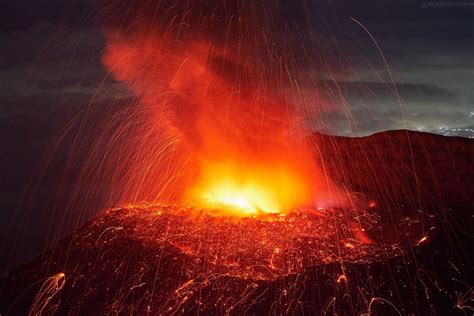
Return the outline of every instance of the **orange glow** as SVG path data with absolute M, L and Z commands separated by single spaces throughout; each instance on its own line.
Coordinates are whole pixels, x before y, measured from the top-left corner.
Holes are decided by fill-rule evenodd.
M 341 283 L 342 281 L 346 282 L 347 280 L 347 279 L 346 275 L 343 274 L 339 276 L 336 281 L 338 282 L 336 283 Z
M 347 242 L 345 243 L 344 244 L 346 248 L 354 249 L 355 248 L 354 244 Z
M 117 15 L 124 14 L 118 7 L 106 14 L 104 32 L 107 44 L 101 61 L 117 80 L 123 82 L 138 99 L 135 109 L 139 116 L 133 146 L 123 150 L 126 172 L 125 185 L 117 186 L 123 192 L 120 197 L 122 201 L 162 201 L 194 204 L 205 209 L 219 209 L 216 215 L 235 216 L 255 216 L 262 213 L 286 213 L 294 209 L 319 203 L 333 206 L 339 192 L 332 184 L 317 161 L 317 151 L 306 137 L 309 129 L 304 118 L 322 104 L 318 102 L 307 103 L 299 96 L 298 79 L 290 70 L 294 64 L 292 60 L 273 61 L 276 51 L 256 48 L 257 43 L 265 43 L 267 25 L 256 19 L 245 19 L 245 25 L 240 24 L 225 2 L 216 2 L 217 19 L 202 19 L 198 9 L 191 14 L 176 7 L 163 11 L 163 17 L 148 25 L 142 14 L 146 9 L 130 14 L 129 25 L 115 25 Z M 242 6 L 241 17 L 264 14 L 251 4 Z M 225 40 L 221 41 L 207 33 L 217 31 L 223 24 L 227 22 Z M 243 28 L 260 29 L 257 37 L 247 34 Z M 174 27 L 178 20 L 180 32 L 170 32 Z M 270 58 L 271 62 L 262 62 Z
M 219 214 L 235 216 L 252 216 L 264 213 L 283 213 L 295 207 L 311 204 L 312 196 L 308 179 L 291 165 L 269 166 L 260 167 L 249 165 L 238 164 L 233 162 L 225 163 L 210 163 L 204 166 L 205 173 L 192 189 L 188 197 L 191 202 L 205 208 L 214 208 L 219 209 Z
M 428 237 L 427 236 L 423 236 L 422 238 L 417 241 L 416 245 L 419 245 L 427 241 L 428 239 Z

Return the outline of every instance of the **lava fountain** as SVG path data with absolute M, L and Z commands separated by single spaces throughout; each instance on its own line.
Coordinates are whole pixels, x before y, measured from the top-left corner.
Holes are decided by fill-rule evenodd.
M 138 111 L 146 115 L 150 129 L 167 131 L 156 135 L 149 142 L 164 143 L 165 147 L 158 147 L 154 150 L 137 146 L 127 159 L 140 163 L 132 166 L 131 178 L 121 200 L 175 201 L 216 208 L 229 215 L 255 215 L 259 213 L 285 213 L 291 210 L 320 203 L 330 204 L 341 203 L 342 195 L 315 163 L 313 145 L 304 140 L 306 128 L 303 117 L 308 111 L 307 105 L 291 102 L 298 93 L 297 79 L 292 73 L 297 57 L 292 55 L 287 44 L 277 44 L 273 37 L 283 29 L 275 29 L 280 12 L 268 12 L 262 1 L 251 2 L 229 1 L 193 1 L 178 5 L 170 1 L 162 1 L 157 4 L 143 1 L 131 6 L 125 1 L 103 1 L 102 19 L 107 43 L 102 62 L 116 79 L 124 83 L 139 99 Z M 172 162 L 162 169 L 158 176 L 150 172 L 150 166 L 158 166 L 164 150 Z M 175 143 L 174 152 L 166 149 L 166 144 Z M 170 136 L 170 141 L 162 142 L 163 134 Z M 173 185 L 168 184 L 173 177 Z

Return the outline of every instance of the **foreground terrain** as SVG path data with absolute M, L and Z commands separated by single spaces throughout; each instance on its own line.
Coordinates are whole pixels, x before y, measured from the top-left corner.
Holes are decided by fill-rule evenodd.
M 284 215 L 275 214 L 239 219 L 214 216 L 213 210 L 198 209 L 190 205 L 146 204 L 106 210 L 29 264 L 11 273 L 2 282 L 0 313 L 15 315 L 31 313 L 89 315 L 112 313 L 127 314 L 261 314 L 335 314 L 341 315 L 364 314 L 388 315 L 409 314 L 472 314 L 473 308 L 472 233 L 474 149 L 472 140 L 401 131 L 378 134 L 363 138 L 348 138 L 313 135 L 319 159 L 333 180 L 344 185 L 351 194 L 352 207 L 304 208 Z

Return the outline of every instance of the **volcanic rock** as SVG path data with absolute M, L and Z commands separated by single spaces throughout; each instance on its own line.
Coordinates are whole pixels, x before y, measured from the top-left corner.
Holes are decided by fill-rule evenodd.
M 473 164 L 474 145 L 473 140 L 396 130 L 362 138 L 344 138 L 316 134 L 311 136 L 318 147 L 318 158 L 332 179 L 374 203 L 368 208 L 301 210 L 284 216 L 270 215 L 264 218 L 230 219 L 213 217 L 209 212 L 190 206 L 160 204 L 131 206 L 104 211 L 83 227 L 29 264 L 11 273 L 1 284 L 0 313 L 13 315 L 32 314 L 84 315 L 121 314 L 327 314 L 349 315 L 358 314 L 395 315 L 416 314 L 462 314 L 472 312 L 472 286 L 474 279 L 472 263 Z

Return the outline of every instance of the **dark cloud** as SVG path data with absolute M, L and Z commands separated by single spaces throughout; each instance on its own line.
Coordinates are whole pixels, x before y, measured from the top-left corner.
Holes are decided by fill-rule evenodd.
M 356 135 L 361 136 L 385 130 L 398 129 L 407 129 L 423 131 L 447 135 L 455 135 L 469 137 L 473 136 L 474 116 L 469 107 L 464 105 L 460 96 L 453 92 L 434 86 L 419 84 L 396 84 L 396 93 L 393 85 L 388 83 L 354 82 L 325 82 L 326 95 L 331 96 L 342 92 L 347 103 L 337 111 L 321 112 L 310 121 L 313 128 L 328 133 L 334 133 L 342 135 Z
M 0 30 L 7 31 L 23 30 L 31 28 L 34 25 L 41 22 L 45 22 L 60 26 L 75 27 L 86 27 L 94 22 L 96 15 L 96 9 L 95 0 L 74 0 L 70 1 L 58 0 L 19 0 L 13 1 L 7 0 L 2 2 L 0 10 Z
M 438 131 L 435 124 L 453 129 L 471 125 L 474 99 L 472 86 L 474 70 L 472 37 L 474 30 L 472 23 L 474 6 L 454 7 L 440 7 L 431 2 L 415 1 L 382 1 L 363 3 L 345 0 L 292 1 L 280 0 L 278 7 L 280 15 L 296 27 L 298 40 L 287 36 L 278 39 L 282 41 L 293 41 L 296 53 L 301 54 L 297 42 L 303 40 L 304 45 L 311 48 L 309 52 L 319 52 L 322 61 L 312 69 L 298 69 L 302 76 L 319 80 L 334 79 L 344 91 L 346 112 L 357 113 L 367 111 L 382 113 L 385 108 L 399 108 L 388 71 L 377 49 L 366 32 L 350 18 L 356 18 L 375 36 L 390 67 L 406 114 L 411 120 L 410 127 L 430 125 L 430 130 Z M 93 23 L 101 16 L 93 0 L 59 1 L 24 1 L 9 1 L 1 14 L 0 40 L 5 44 L 0 53 L 0 96 L 14 97 L 47 95 L 65 99 L 70 95 L 83 95 L 84 101 L 96 94 L 98 88 L 109 96 L 128 94 L 121 85 L 110 80 L 103 81 L 107 76 L 100 63 L 100 55 L 105 44 L 99 26 Z M 371 124 L 360 124 L 359 133 L 365 134 L 384 129 L 401 128 L 408 125 L 397 119 L 387 121 L 380 119 L 372 128 L 363 129 Z M 333 125 L 330 116 L 325 122 L 326 126 L 339 126 L 332 129 L 333 133 L 343 133 L 347 130 L 336 120 Z M 5 114 L 9 105 L 0 104 L 0 110 Z M 313 90 L 315 85 L 304 86 L 304 81 L 302 89 Z M 21 105 L 15 102 L 16 106 L 28 109 L 30 104 Z M 324 91 L 334 96 L 333 87 Z M 360 114 L 353 117 L 361 119 L 368 116 Z

